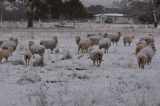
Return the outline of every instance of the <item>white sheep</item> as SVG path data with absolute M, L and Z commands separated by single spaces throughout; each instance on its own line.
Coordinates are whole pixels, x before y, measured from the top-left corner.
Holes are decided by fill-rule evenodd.
M 111 45 L 111 40 L 107 38 L 104 38 L 100 40 L 99 45 L 99 49 L 105 48 L 104 49 L 104 53 L 106 53 L 106 50 L 108 54 L 108 50 Z
M 9 38 L 11 39 L 9 40 L 4 41 L 2 45 L 2 49 L 12 49 L 12 53 L 16 50 L 18 43 L 18 39 Z M 12 55 L 12 54 L 11 53 L 11 55 Z
M 149 36 L 145 37 L 145 40 L 147 44 L 148 45 L 152 43 L 154 43 L 154 39 L 152 35 L 150 33 Z
M 42 40 L 40 41 L 40 45 L 43 45 L 46 49 L 50 49 L 52 54 L 53 52 L 53 51 L 56 47 L 58 42 L 58 38 L 57 37 L 53 37 L 53 39 L 51 40 Z
M 24 59 L 27 67 L 28 65 L 29 67 L 30 60 L 31 62 L 32 54 L 30 51 L 26 51 L 24 54 Z
M 95 44 L 93 45 L 98 45 L 100 40 L 105 37 L 101 36 L 91 36 L 90 38 L 89 36 L 90 41 L 91 41 Z
M 45 48 L 43 45 L 39 45 L 35 44 L 34 43 L 33 41 L 29 41 L 29 49 L 33 56 L 34 59 L 34 54 L 39 54 L 42 58 L 44 56 Z
M 147 56 L 147 60 L 148 66 L 152 61 L 152 59 L 155 54 L 156 50 L 155 45 L 153 44 L 151 44 L 146 47 L 142 49 L 141 50 L 139 53 L 139 54 L 143 54 Z
M 98 68 L 101 64 L 103 56 L 103 52 L 98 48 L 94 48 L 96 47 L 92 48 L 91 49 L 89 53 L 90 55 L 91 60 L 92 58 L 93 64 L 94 65 L 97 63 Z
M 129 36 L 127 35 L 123 37 L 123 42 L 125 47 L 128 42 L 129 47 L 134 38 L 134 34 L 133 36 Z
M 114 44 L 115 42 L 117 46 L 118 41 L 119 41 L 122 34 L 121 33 L 121 32 L 116 33 L 118 34 L 110 34 L 109 33 L 108 38 L 112 40 L 110 41 Z
M 93 42 L 88 39 L 84 39 L 86 40 L 81 40 L 78 45 L 78 53 L 79 53 L 80 49 L 82 53 L 87 52 L 88 52 L 89 47 L 93 46 Z

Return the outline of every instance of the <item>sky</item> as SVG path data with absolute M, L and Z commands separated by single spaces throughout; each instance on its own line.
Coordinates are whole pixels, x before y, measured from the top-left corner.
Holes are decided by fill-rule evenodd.
M 121 0 L 81 0 L 84 5 L 86 6 L 98 4 L 102 5 L 106 7 L 111 6 L 112 2 L 113 1 L 119 1 Z

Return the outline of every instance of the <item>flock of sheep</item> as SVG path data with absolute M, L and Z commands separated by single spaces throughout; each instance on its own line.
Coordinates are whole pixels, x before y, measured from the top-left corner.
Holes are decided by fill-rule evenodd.
M 94 66 L 97 62 L 97 66 L 100 66 L 103 57 L 103 53 L 101 49 L 104 49 L 104 53 L 108 52 L 109 49 L 111 45 L 111 43 L 116 43 L 116 46 L 119 41 L 122 35 L 121 32 L 116 33 L 118 34 L 99 33 L 93 34 L 89 34 L 88 33 L 87 38 L 83 39 L 80 37 L 76 37 L 75 40 L 78 46 L 78 52 L 79 54 L 80 49 L 82 53 L 87 52 L 90 54 L 90 58 L 92 59 Z M 154 43 L 154 39 L 152 35 L 150 33 L 149 35 L 145 37 L 140 39 L 138 43 L 136 45 L 135 53 L 137 57 L 137 61 L 140 69 L 141 68 L 144 69 L 145 64 L 150 64 L 155 53 L 156 52 L 156 48 Z M 129 47 L 134 38 L 134 35 L 127 35 L 123 37 L 123 42 L 125 47 L 128 43 Z
M 108 53 L 108 51 L 111 45 L 111 43 L 116 43 L 116 46 L 119 41 L 122 35 L 121 32 L 117 32 L 119 33 L 111 33 L 113 34 L 105 33 L 95 33 L 89 34 L 84 38 L 79 37 L 75 37 L 75 41 L 78 47 L 78 54 L 79 52 L 84 53 L 89 53 L 90 57 L 90 58 L 93 62 L 93 66 L 94 65 L 100 66 L 103 59 L 103 57 L 104 53 Z M 146 64 L 150 64 L 154 55 L 156 51 L 156 48 L 154 43 L 154 39 L 152 35 L 150 33 L 147 37 L 143 38 L 142 37 L 136 45 L 135 54 L 137 56 L 137 60 L 139 67 L 143 69 L 145 65 Z M 29 46 L 28 44 L 29 50 L 24 52 L 24 59 L 27 66 L 29 66 L 32 56 L 34 59 L 34 54 L 39 54 L 40 58 L 39 62 L 43 67 L 44 61 L 44 57 L 45 49 L 50 49 L 52 54 L 54 52 L 52 51 L 56 48 L 58 41 L 58 40 L 57 36 L 56 36 L 49 40 L 41 40 L 39 44 L 35 44 L 33 41 L 29 41 Z M 11 54 L 16 50 L 18 43 L 18 39 L 12 38 L 11 38 L 8 40 L 0 41 L 0 48 L 1 46 L 0 53 L 0 61 L 2 64 L 2 59 L 3 59 L 7 60 L 4 62 L 7 62 L 9 57 L 13 55 Z M 131 44 L 134 38 L 134 36 L 128 35 L 124 36 L 123 35 L 123 40 L 124 46 L 129 45 Z M 104 49 L 104 52 L 101 50 Z

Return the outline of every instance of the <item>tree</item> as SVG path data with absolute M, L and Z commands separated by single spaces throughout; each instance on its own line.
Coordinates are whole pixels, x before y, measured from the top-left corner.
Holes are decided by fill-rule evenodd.
M 91 6 L 87 8 L 89 12 L 91 12 L 93 14 L 100 14 L 104 13 L 105 9 L 105 7 L 101 5 L 91 5 Z

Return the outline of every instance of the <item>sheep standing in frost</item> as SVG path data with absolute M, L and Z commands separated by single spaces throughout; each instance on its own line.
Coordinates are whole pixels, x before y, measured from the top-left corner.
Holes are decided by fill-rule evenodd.
M 134 38 L 134 34 L 133 36 L 125 36 L 124 35 L 123 40 L 124 45 L 125 47 L 128 42 L 129 47 Z
M 146 41 L 144 40 L 146 39 L 141 38 L 137 44 L 136 43 L 135 56 L 137 56 L 138 52 L 142 51 L 140 50 L 146 47 L 147 45 Z
M 36 45 L 33 41 L 29 41 L 29 49 L 33 56 L 34 59 L 34 54 L 39 54 L 42 58 L 44 56 L 45 48 L 43 45 Z
M 2 45 L 2 49 L 8 49 L 12 50 L 11 56 L 12 54 L 16 49 L 18 44 L 18 39 L 9 38 L 11 39 L 9 40 L 4 41 Z
M 107 38 L 104 38 L 100 40 L 99 45 L 99 49 L 105 48 L 104 49 L 104 53 L 106 53 L 106 50 L 108 54 L 108 50 L 111 45 L 111 40 Z
M 150 45 L 142 49 L 141 50 L 140 52 L 147 55 L 147 60 L 148 66 L 152 61 L 152 59 L 156 51 L 155 45 L 154 44 L 150 44 Z
M 31 62 L 32 54 L 30 51 L 26 51 L 24 54 L 24 59 L 27 67 L 28 65 L 29 67 L 30 60 Z
M 81 40 L 78 45 L 78 52 L 79 54 L 80 49 L 82 53 L 86 52 L 87 54 L 89 47 L 93 46 L 93 42 L 88 39 L 84 39 L 86 40 Z
M 152 61 L 152 59 L 156 51 L 155 45 L 154 44 L 150 44 L 150 45 L 142 49 L 141 50 L 138 54 L 137 58 L 139 66 L 139 68 L 142 68 L 143 69 L 145 64 L 147 63 L 149 65 Z M 145 61 L 146 61 L 146 62 L 145 63 Z
M 51 40 L 42 40 L 40 41 L 40 45 L 43 45 L 46 49 L 50 49 L 52 54 L 53 52 L 53 51 L 56 47 L 58 42 L 58 38 L 57 37 L 53 37 L 53 39 Z
M 0 49 L 0 63 L 2 63 L 2 59 L 5 58 L 6 61 L 3 63 L 8 62 L 8 59 L 12 52 L 12 50 L 10 49 Z
M 118 41 L 119 41 L 122 34 L 121 33 L 121 32 L 116 33 L 118 34 L 110 34 L 109 33 L 108 38 L 112 40 L 110 41 L 114 44 L 115 42 L 117 46 Z
M 137 60 L 139 68 L 145 69 L 144 68 L 144 67 L 147 62 L 147 58 L 146 54 L 140 53 L 138 53 L 137 58 Z
M 94 65 L 97 63 L 98 68 L 101 64 L 103 56 L 103 54 L 101 50 L 97 48 L 91 48 L 90 52 L 89 52 L 91 60 L 92 58 L 93 64 Z
M 91 41 L 95 44 L 93 45 L 98 45 L 100 40 L 105 37 L 101 36 L 91 36 L 90 38 L 89 36 L 90 41 Z
M 147 44 L 148 45 L 152 43 L 154 43 L 154 39 L 152 35 L 150 33 L 149 36 L 148 36 L 144 38 Z

